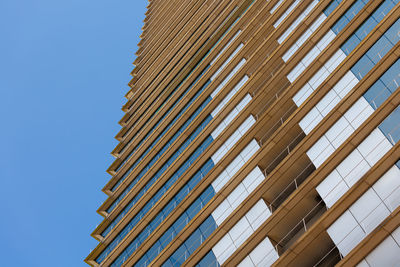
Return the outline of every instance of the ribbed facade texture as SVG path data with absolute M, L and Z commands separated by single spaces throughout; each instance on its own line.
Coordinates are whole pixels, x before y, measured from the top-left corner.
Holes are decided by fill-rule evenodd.
M 113 176 L 102 191 L 109 196 L 97 211 L 105 218 L 91 235 L 100 242 L 85 260 L 90 266 L 374 266 L 400 266 L 400 89 L 400 0 L 151 0 L 148 6 L 126 103 L 123 107 L 125 114 L 120 121 L 122 128 L 116 137 L 120 142 L 112 153 L 117 158 L 107 171 Z

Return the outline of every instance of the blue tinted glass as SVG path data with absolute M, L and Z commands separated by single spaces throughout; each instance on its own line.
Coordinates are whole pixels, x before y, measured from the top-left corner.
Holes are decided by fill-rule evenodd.
M 382 82 L 382 81 L 379 80 L 373 84 L 364 95 L 366 99 L 374 109 L 376 109 L 390 96 L 390 92 Z
M 399 84 L 400 76 L 400 60 L 397 60 L 385 73 L 380 79 L 392 93 L 393 92 L 398 88 Z
M 174 227 L 169 227 L 166 232 L 161 236 L 160 241 L 161 246 L 164 248 L 172 241 L 176 234 L 176 233 L 173 228 Z
M 369 17 L 361 26 L 361 27 L 358 28 L 355 33 L 360 40 L 364 39 L 378 23 L 373 17 Z
M 331 28 L 336 35 L 339 34 L 340 31 L 347 25 L 349 21 L 347 17 L 343 16 L 331 27 Z
M 202 178 L 202 176 L 200 172 L 196 172 L 193 177 L 189 180 L 188 185 L 189 189 L 192 190 L 198 183 Z
M 360 40 L 356 35 L 351 35 L 346 41 L 341 47 L 341 48 L 346 55 L 349 55 L 354 49 L 361 41 Z
M 187 251 L 185 246 L 180 246 L 173 254 L 169 259 L 170 259 L 170 263 L 174 266 L 181 266 L 186 259 Z M 164 265 L 167 266 L 169 265 Z
M 188 222 L 188 217 L 186 212 L 185 212 L 174 222 L 173 226 L 176 233 L 180 232 Z
M 136 264 L 139 266 L 148 266 L 146 265 L 150 263 L 150 262 L 147 258 L 146 256 L 144 257 L 142 257 Z M 117 266 L 121 266 L 122 264 L 121 262 L 121 265 L 117 265 Z
M 374 65 L 373 63 L 368 57 L 364 56 L 351 68 L 351 70 L 356 77 L 360 80 L 374 67 Z
M 213 217 L 212 216 L 208 216 L 206 220 L 200 225 L 200 230 L 204 238 L 208 238 L 211 234 L 217 227 L 217 225 Z
M 323 11 L 326 16 L 329 16 L 339 4 L 338 1 L 334 1 L 336 0 L 332 1 L 331 2 L 327 7 L 326 7 L 324 11 Z
M 165 262 L 164 262 L 162 266 L 165 267 L 174 267 L 174 266 L 170 260 L 169 259 Z
M 201 260 L 196 266 L 197 267 L 218 267 L 220 266 L 212 250 L 210 250 Z
M 390 1 L 384 1 L 378 8 L 376 12 L 374 12 L 373 17 L 378 21 L 379 21 L 383 20 L 384 16 L 386 16 L 389 12 L 394 6 L 394 4 Z
M 187 215 L 188 213 L 189 220 L 193 219 L 198 212 L 199 212 L 202 207 L 202 204 L 200 199 L 198 197 L 190 206 L 188 210 L 187 211 Z
M 379 128 L 393 145 L 395 144 L 399 141 L 400 137 L 400 107 L 398 107 L 380 124 Z
M 185 242 L 185 244 L 189 254 L 190 255 L 199 247 L 201 243 L 202 237 L 201 233 L 199 229 L 196 229 Z
M 202 196 L 200 196 L 203 203 L 208 203 L 215 194 L 215 190 L 214 189 L 211 185 L 207 187 L 201 195 Z
M 390 41 L 394 46 L 400 39 L 400 20 L 397 20 L 388 30 L 385 34 L 385 35 Z
M 156 241 L 154 245 L 146 252 L 146 256 L 147 256 L 149 262 L 150 262 L 154 259 L 157 254 L 161 252 L 161 246 L 159 242 L 160 241 Z
M 353 19 L 354 18 L 356 14 L 358 14 L 361 9 L 362 9 L 365 4 L 364 5 L 363 1 L 358 0 L 346 11 L 345 15 L 348 19 L 349 21 Z
M 368 50 L 367 55 L 371 60 L 374 64 L 374 65 L 379 62 L 382 57 L 391 49 L 393 45 L 389 42 L 385 36 L 383 36 Z

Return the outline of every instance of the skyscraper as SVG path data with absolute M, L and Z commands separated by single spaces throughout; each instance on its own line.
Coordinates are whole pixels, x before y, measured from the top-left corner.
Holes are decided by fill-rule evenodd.
M 332 266 L 398 266 L 400 259 L 400 89 L 400 5 L 398 0 L 202 0 L 154 0 L 149 3 L 129 92 L 123 109 L 126 113 L 120 121 L 122 128 L 116 137 L 120 142 L 112 153 L 117 158 L 107 171 L 113 176 L 103 190 L 109 197 L 97 211 L 105 218 L 91 235 L 100 242 L 84 261 L 93 266 Z

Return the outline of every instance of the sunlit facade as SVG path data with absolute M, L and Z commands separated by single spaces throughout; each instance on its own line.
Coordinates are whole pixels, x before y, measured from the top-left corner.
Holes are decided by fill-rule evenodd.
M 203 0 L 154 0 L 149 2 L 126 103 L 123 107 L 125 114 L 120 121 L 122 128 L 116 137 L 120 142 L 112 152 L 117 160 L 106 170 L 113 176 L 102 190 L 109 196 L 97 211 L 105 218 L 91 234 L 100 242 L 84 261 L 92 266 L 392 266 L 398 266 L 400 259 L 400 92 L 400 0 Z

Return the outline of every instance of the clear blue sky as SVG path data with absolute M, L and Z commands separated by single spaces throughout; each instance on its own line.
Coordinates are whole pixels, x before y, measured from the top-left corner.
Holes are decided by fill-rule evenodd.
M 0 166 L 2 212 L 0 222 L 0 266 L 69 266 L 87 266 L 82 261 L 97 243 L 90 235 L 102 218 L 95 211 L 106 198 L 101 189 L 110 177 L 105 171 L 114 158 L 109 154 L 118 142 L 113 138 L 121 128 L 117 123 L 123 114 L 120 108 L 124 103 L 134 59 L 146 9 L 147 0 L 0 0 L 0 100 L 1 120 L 0 143 L 1 147 Z

